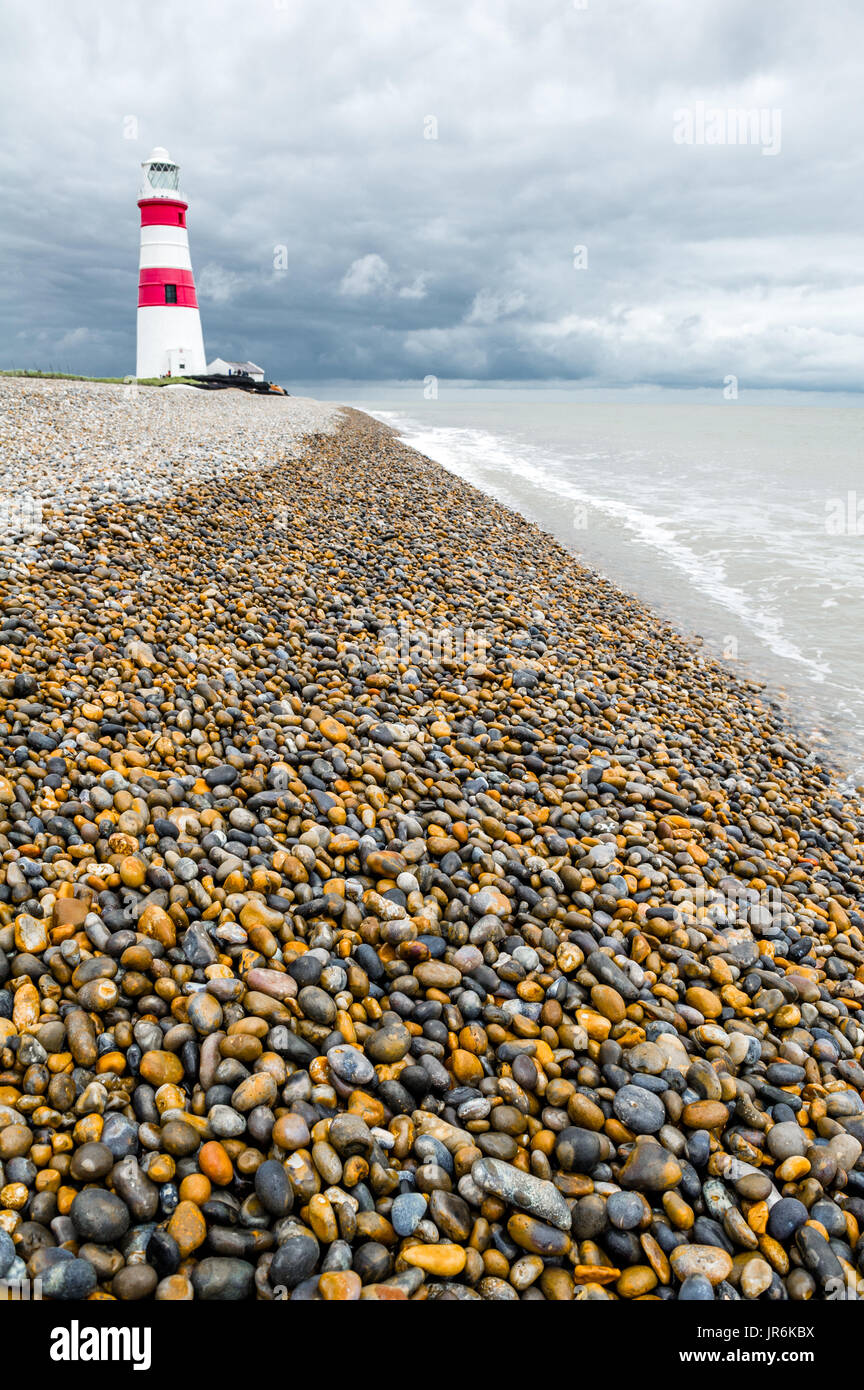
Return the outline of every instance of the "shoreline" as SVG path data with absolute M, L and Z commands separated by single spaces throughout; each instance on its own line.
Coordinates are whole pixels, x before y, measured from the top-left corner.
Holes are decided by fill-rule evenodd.
M 721 665 L 530 522 L 408 446 L 366 413 L 290 398 L 177 397 L 155 412 L 142 392 L 125 415 L 111 386 L 87 396 L 52 382 L 52 420 L 38 413 L 43 382 L 15 388 L 13 475 L 42 489 L 61 463 L 62 491 L 46 504 L 29 559 L 0 567 L 0 1165 L 0 1277 L 41 1277 L 48 1298 L 264 1299 L 823 1299 L 855 1264 L 864 1206 L 864 817 L 758 685 Z
M 598 580 L 608 585 L 624 599 L 637 605 L 662 634 L 674 634 L 696 657 L 701 656 L 706 663 L 725 672 L 742 691 L 758 695 L 780 725 L 801 745 L 806 746 L 819 766 L 824 768 L 849 800 L 856 801 L 864 815 L 864 785 L 854 782 L 851 767 L 842 765 L 839 750 L 832 748 L 828 738 L 819 749 L 811 747 L 807 732 L 802 725 L 803 711 L 796 712 L 796 704 L 785 689 L 773 685 L 769 677 L 752 670 L 746 662 L 732 662 L 711 652 L 701 634 L 677 621 L 671 611 L 661 611 L 641 595 L 625 587 L 605 569 L 594 565 L 584 553 L 570 547 L 511 503 L 503 501 L 465 477 L 457 469 L 435 459 L 405 441 L 400 427 L 390 425 L 368 412 L 356 407 L 344 408 L 366 417 L 403 447 L 418 455 L 425 463 L 458 479 L 487 502 L 493 503 L 520 523 L 552 542 L 583 571 L 586 580 Z
M 584 496 L 583 481 L 569 482 L 566 472 L 556 502 L 552 474 L 537 477 L 538 502 L 531 502 L 509 478 L 510 470 L 525 453 L 529 478 L 539 469 L 524 436 L 512 438 L 503 421 L 498 434 L 489 419 L 448 418 L 438 427 L 421 414 L 412 419 L 407 405 L 371 413 L 371 417 L 393 429 L 403 442 L 554 537 L 578 561 L 645 605 L 657 618 L 750 684 L 762 684 L 786 721 L 819 756 L 849 793 L 864 791 L 861 744 L 850 731 L 852 712 L 841 705 L 842 684 L 823 688 L 822 677 L 809 683 L 799 667 L 808 663 L 799 648 L 793 664 L 781 643 L 777 647 L 769 634 L 746 627 L 735 637 L 741 604 L 749 602 L 743 592 L 732 591 L 739 603 L 728 609 L 707 589 L 701 616 L 697 605 L 703 591 L 692 587 L 692 576 L 678 571 L 665 548 L 650 552 L 634 567 L 613 558 L 608 534 L 599 554 L 584 545 L 570 526 L 558 524 L 558 516 L 567 516 L 575 495 Z M 465 433 L 483 436 L 483 447 L 496 455 L 506 449 L 510 462 L 486 474 L 480 441 L 469 446 L 451 438 Z M 748 635 L 756 644 L 748 659 L 723 651 L 723 643 L 742 644 Z M 581 511 L 593 514 L 598 503 L 586 498 Z M 657 527 L 674 526 L 674 518 L 653 518 Z M 625 549 L 631 544 L 626 529 L 617 539 Z M 642 540 L 637 534 L 635 551 L 641 553 Z M 734 636 L 721 638 L 719 634 L 729 628 Z M 665 574 L 665 583 L 657 583 L 657 573 Z

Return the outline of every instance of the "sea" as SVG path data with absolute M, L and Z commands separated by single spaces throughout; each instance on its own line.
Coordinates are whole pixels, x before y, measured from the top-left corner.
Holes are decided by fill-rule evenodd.
M 787 718 L 851 788 L 864 782 L 864 409 L 859 406 L 752 405 L 736 400 L 695 404 L 475 398 L 468 391 L 437 399 L 342 397 L 396 430 L 404 442 L 539 525 L 584 562 L 651 606 L 665 620 L 743 675 L 763 681 Z

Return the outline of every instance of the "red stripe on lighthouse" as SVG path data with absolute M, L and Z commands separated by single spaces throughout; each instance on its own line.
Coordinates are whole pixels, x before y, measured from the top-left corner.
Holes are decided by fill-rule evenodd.
M 193 275 L 191 270 L 168 268 L 146 268 L 139 272 L 139 294 L 138 307 L 198 307 Z M 165 285 L 174 285 L 176 289 L 176 299 L 166 304 Z
M 182 199 L 153 199 L 140 199 L 137 204 L 141 210 L 141 226 L 186 226 L 185 215 L 189 205 Z

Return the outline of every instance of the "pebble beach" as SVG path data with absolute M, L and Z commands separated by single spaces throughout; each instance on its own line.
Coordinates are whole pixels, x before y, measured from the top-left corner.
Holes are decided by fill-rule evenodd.
M 0 383 L 0 758 L 0 1281 L 40 1280 L 44 1299 L 332 1301 L 801 1301 L 839 1298 L 864 1275 L 864 810 L 784 720 L 766 690 L 717 663 L 534 526 L 398 441 L 393 432 L 358 412 L 299 398 L 7 378 Z

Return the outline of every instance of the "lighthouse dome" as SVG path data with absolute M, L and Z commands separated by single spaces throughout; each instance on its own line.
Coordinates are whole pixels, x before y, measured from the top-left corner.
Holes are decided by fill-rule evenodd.
M 179 192 L 179 166 L 163 147 L 155 147 L 149 157 L 142 164 L 142 177 L 140 195 L 146 197 L 167 197 L 176 196 Z

